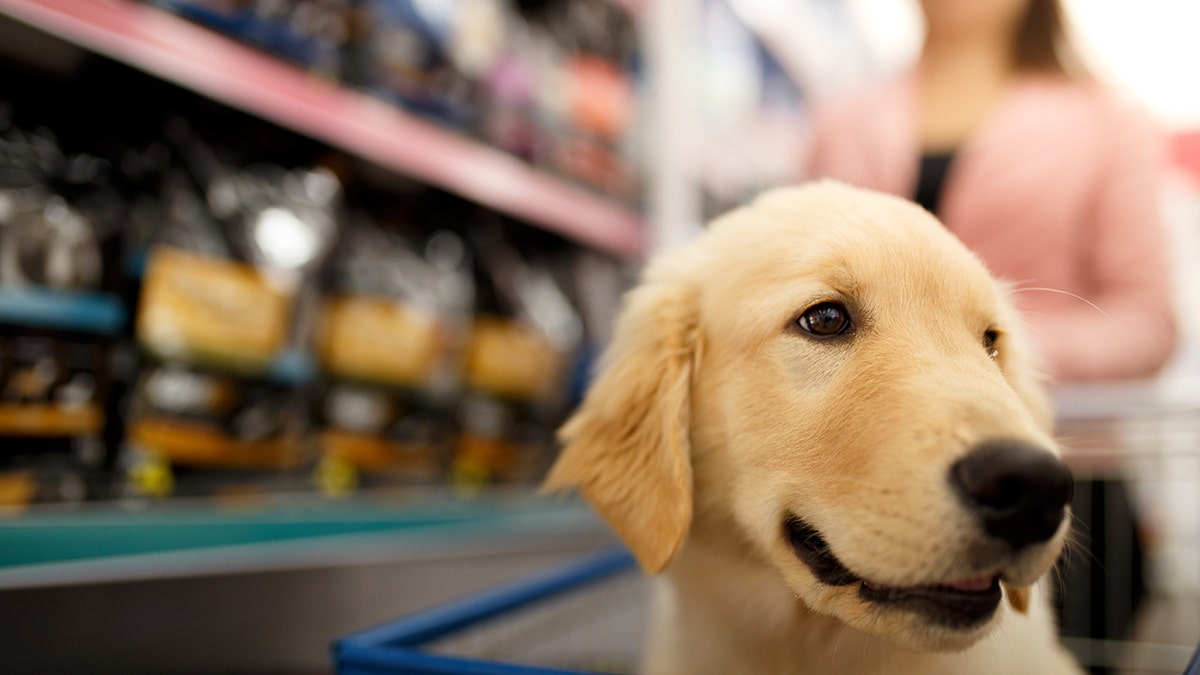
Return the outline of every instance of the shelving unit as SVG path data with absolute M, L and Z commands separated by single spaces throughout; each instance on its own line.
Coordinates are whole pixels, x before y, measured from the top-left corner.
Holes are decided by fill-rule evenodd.
M 0 511 L 0 589 L 39 606 L 74 587 L 112 597 L 114 611 L 121 611 L 121 588 L 163 587 L 186 595 L 193 584 L 227 585 L 289 572 L 325 579 L 402 567 L 417 576 L 442 574 L 447 563 L 468 568 L 482 580 L 504 568 L 477 562 L 495 555 L 524 565 L 526 558 L 586 550 L 612 538 L 588 508 L 576 503 L 540 500 L 525 491 L 509 496 L 489 491 L 469 499 L 412 490 L 333 501 L 314 493 L 133 503 L 81 503 Z M 0 16 L 37 31 L 356 157 L 384 169 L 446 191 L 588 247 L 625 259 L 640 259 L 646 246 L 642 218 L 634 208 L 615 202 L 485 144 L 436 125 L 365 93 L 318 77 L 300 67 L 146 3 L 129 0 L 0 0 Z M 0 289 L 0 323 L 119 335 L 135 306 L 112 294 Z M 307 353 L 290 351 L 276 361 L 264 379 L 289 384 L 309 379 L 315 367 Z M 138 276 L 141 258 L 130 261 L 130 275 Z M 625 0 L 632 12 L 639 3 Z
M 59 291 L 32 287 L 24 289 L 12 289 L 0 288 L 0 323 L 70 330 L 103 335 L 114 335 L 121 329 L 126 315 L 125 308 L 119 298 L 100 293 Z
M 518 159 L 417 118 L 385 102 L 316 77 L 299 68 L 156 8 L 128 0 L 0 0 L 0 13 L 69 42 L 310 137 L 391 170 L 428 183 L 579 242 L 626 258 L 640 257 L 645 245 L 641 218 L 635 212 L 525 164 Z
M 406 177 L 420 181 L 594 249 L 627 259 L 640 258 L 645 248 L 642 217 L 633 210 L 485 144 L 446 129 L 360 91 L 318 77 L 293 64 L 146 3 L 129 0 L 0 0 L 0 15 L 29 28 L 304 136 Z M 433 498 L 338 502 L 308 494 L 233 507 L 219 499 L 141 505 L 89 504 L 0 512 L 0 589 L 134 581 L 180 576 L 233 574 L 340 564 L 415 548 L 454 546 L 476 539 L 532 543 L 570 533 L 569 539 L 599 536 L 595 520 L 579 507 L 550 504 L 522 495 L 510 500 Z M 124 329 L 132 307 L 111 294 L 0 289 L 0 323 L 116 335 Z M 291 384 L 309 379 L 315 367 L 307 353 L 287 352 L 273 364 L 265 379 Z M 130 271 L 136 274 L 144 259 L 135 259 Z

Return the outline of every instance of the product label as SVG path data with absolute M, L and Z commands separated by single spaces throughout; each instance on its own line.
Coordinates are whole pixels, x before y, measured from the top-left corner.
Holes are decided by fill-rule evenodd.
M 447 349 L 446 333 L 435 315 L 389 299 L 358 296 L 341 296 L 325 301 L 317 347 L 320 360 L 326 371 L 344 377 L 417 387 L 427 382 L 444 362 Z
M 571 61 L 568 68 L 571 84 L 571 117 L 576 126 L 607 139 L 617 138 L 628 126 L 632 116 L 634 99 L 631 86 L 625 73 L 613 62 L 593 57 L 581 55 Z
M 137 324 L 137 335 L 142 344 L 161 357 L 212 360 L 252 366 L 263 365 L 283 349 L 288 336 L 291 294 L 270 282 L 252 266 L 203 256 L 165 246 L 153 252 L 147 266 Z
M 545 394 L 560 377 L 562 370 L 562 357 L 541 333 L 531 327 L 512 321 L 484 317 L 476 320 L 472 329 L 467 348 L 465 377 L 467 385 L 474 390 L 522 400 L 534 400 Z
M 464 400 L 459 412 L 459 435 L 456 441 L 451 479 L 458 488 L 470 488 L 494 482 L 532 482 L 544 475 L 552 442 L 551 433 L 546 426 L 535 419 L 529 406 L 511 399 L 502 399 L 480 394 L 471 394 Z
M 284 437 L 250 440 L 232 437 L 223 429 L 201 421 L 152 417 L 139 420 L 129 426 L 128 439 L 142 450 L 164 456 L 173 464 L 201 467 L 237 469 L 280 469 L 299 465 L 300 446 L 295 439 Z
M 37 481 L 35 475 L 28 471 L 11 471 L 7 472 L 0 472 L 0 507 L 7 507 L 24 506 L 33 502 L 37 492 Z
M 434 479 L 444 472 L 449 441 L 448 421 L 434 406 L 414 392 L 359 384 L 333 383 L 325 388 L 321 397 L 322 407 L 316 414 L 322 428 L 318 436 L 319 449 L 324 459 L 337 461 L 365 473 L 384 473 L 405 479 L 420 480 Z
M 263 382 L 240 379 L 177 365 L 148 367 L 139 380 L 134 415 L 128 429 L 128 439 L 140 450 L 164 457 L 173 464 L 239 469 L 270 469 L 294 466 L 302 461 L 302 446 L 297 429 L 294 405 L 290 391 Z
M 98 435 L 104 427 L 104 417 L 100 403 L 100 393 L 107 362 L 107 349 L 103 344 L 47 335 L 17 335 L 0 337 L 0 435 L 27 436 L 56 436 L 73 437 Z

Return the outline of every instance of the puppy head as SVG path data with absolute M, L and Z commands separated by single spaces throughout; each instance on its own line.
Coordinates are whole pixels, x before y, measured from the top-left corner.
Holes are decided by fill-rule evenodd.
M 995 625 L 1003 580 L 1013 607 L 1022 608 L 1023 589 L 1044 574 L 1062 550 L 1071 485 L 1049 431 L 1052 416 L 1035 372 L 1021 348 L 1019 322 L 983 265 L 926 212 L 901 200 L 830 183 L 774 191 L 718 220 L 696 241 L 651 263 L 643 282 L 629 297 L 599 376 L 578 411 L 560 432 L 565 448 L 546 481 L 549 488 L 577 486 L 617 531 L 649 572 L 666 568 L 690 535 L 698 542 L 718 541 L 751 564 L 769 565 L 807 607 L 915 649 L 964 649 Z

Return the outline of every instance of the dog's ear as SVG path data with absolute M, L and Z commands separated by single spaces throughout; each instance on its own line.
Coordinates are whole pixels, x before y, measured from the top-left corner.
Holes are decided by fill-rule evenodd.
M 1012 586 L 1005 584 L 1005 597 L 1012 608 L 1019 613 L 1024 614 L 1028 613 L 1031 595 L 1031 591 L 1029 587 L 1018 587 Z
M 689 440 L 691 379 L 695 361 L 699 358 L 698 304 L 694 287 L 662 268 L 652 269 L 643 283 L 628 294 L 611 343 L 602 360 L 600 373 L 589 389 L 582 405 L 558 432 L 564 448 L 549 473 L 542 490 L 558 490 L 577 487 L 597 511 L 615 530 L 648 573 L 660 572 L 672 561 L 687 535 L 692 515 L 692 476 Z

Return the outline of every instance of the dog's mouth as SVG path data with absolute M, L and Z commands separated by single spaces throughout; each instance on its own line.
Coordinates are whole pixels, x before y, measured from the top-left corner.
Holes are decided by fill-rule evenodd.
M 863 579 L 844 566 L 831 551 L 828 544 L 816 529 L 797 517 L 790 517 L 785 522 L 785 533 L 796 555 L 806 564 L 821 583 L 836 586 L 858 585 L 858 593 L 861 598 L 872 603 L 918 613 L 929 621 L 949 628 L 970 629 L 984 622 L 994 614 L 1002 598 L 999 575 L 986 575 L 936 584 L 904 587 L 887 586 Z

